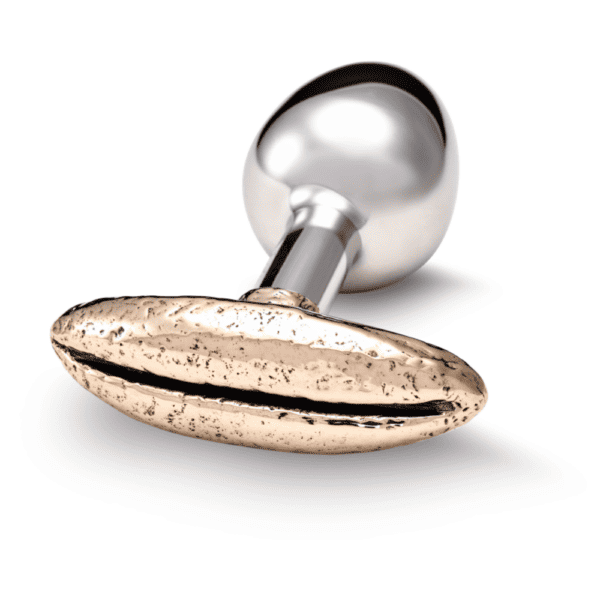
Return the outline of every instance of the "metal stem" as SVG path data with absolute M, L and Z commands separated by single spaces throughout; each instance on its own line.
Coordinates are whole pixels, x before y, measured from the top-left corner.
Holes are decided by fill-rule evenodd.
M 328 311 L 359 251 L 360 239 L 357 229 L 351 220 L 336 208 L 320 205 L 311 205 L 298 208 L 293 214 L 293 219 L 289 228 L 263 272 L 257 287 L 262 288 L 280 288 L 298 293 L 315 303 L 323 313 Z

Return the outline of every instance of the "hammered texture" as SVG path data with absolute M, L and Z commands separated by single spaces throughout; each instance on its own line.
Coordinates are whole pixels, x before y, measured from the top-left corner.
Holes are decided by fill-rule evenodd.
M 488 396 L 480 376 L 463 361 L 447 351 L 401 335 L 327 317 L 293 307 L 200 297 L 140 297 L 108 299 L 74 307 L 55 322 L 52 329 L 53 346 L 71 375 L 94 394 L 130 416 L 163 429 L 211 440 L 277 450 L 318 453 L 362 452 L 416 442 L 448 431 L 471 420 L 484 406 Z M 215 385 L 224 388 L 265 392 L 265 406 L 253 406 L 227 397 L 209 398 L 136 383 L 104 373 L 95 366 L 80 362 L 78 352 L 95 357 L 101 361 L 184 382 Z M 416 405 L 431 401 L 444 401 L 452 408 L 434 416 L 397 418 L 377 416 L 381 405 Z M 327 403 L 327 410 L 284 409 L 268 403 L 272 394 Z M 330 403 L 373 407 L 372 415 L 337 414 Z

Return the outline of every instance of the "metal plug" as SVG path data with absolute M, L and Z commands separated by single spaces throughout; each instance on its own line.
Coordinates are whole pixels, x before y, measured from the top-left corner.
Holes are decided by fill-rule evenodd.
M 236 301 L 203 297 L 128 297 L 98 300 L 71 308 L 54 323 L 51 336 L 54 349 L 74 378 L 97 396 L 133 418 L 167 430 L 203 439 L 274 450 L 315 453 L 341 453 L 377 450 L 427 439 L 466 423 L 484 407 L 488 396 L 480 376 L 460 358 L 435 346 L 394 333 L 325 316 L 337 293 L 369 290 L 394 283 L 418 269 L 435 253 L 449 225 L 456 197 L 458 165 L 456 142 L 450 119 L 438 98 L 412 74 L 391 65 L 367 63 L 346 66 L 322 75 L 297 91 L 274 113 L 252 143 L 244 171 L 244 198 L 251 225 L 270 258 L 255 287 Z

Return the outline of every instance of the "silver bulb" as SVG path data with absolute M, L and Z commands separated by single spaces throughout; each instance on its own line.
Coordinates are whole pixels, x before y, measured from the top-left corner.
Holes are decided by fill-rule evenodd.
M 440 100 L 411 73 L 390 65 L 366 63 L 346 66 L 320 76 L 296 92 L 276 111 L 256 137 L 248 153 L 244 174 L 244 199 L 250 222 L 261 244 L 272 258 L 263 275 L 287 269 L 287 276 L 282 274 L 274 287 L 286 287 L 309 297 L 321 306 L 330 304 L 338 290 L 349 292 L 378 288 L 395 282 L 418 269 L 431 257 L 441 242 L 450 222 L 456 196 L 458 177 L 457 145 L 451 122 Z M 281 249 L 293 231 L 306 230 L 304 243 L 297 242 L 296 257 L 291 260 Z M 313 283 L 319 272 L 329 287 Z

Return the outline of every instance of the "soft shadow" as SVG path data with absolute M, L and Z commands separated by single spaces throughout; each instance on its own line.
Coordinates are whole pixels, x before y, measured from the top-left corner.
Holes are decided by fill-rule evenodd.
M 33 461 L 47 476 L 81 494 L 92 495 L 180 523 L 256 537 L 317 539 L 369 537 L 455 522 L 483 512 L 498 512 L 551 501 L 574 493 L 584 485 L 582 477 L 569 466 L 555 462 L 507 435 L 475 423 L 425 442 L 376 453 L 330 456 L 295 455 L 250 449 L 201 441 L 165 432 L 127 418 L 61 374 L 53 381 L 39 382 L 32 388 L 29 414 L 37 415 L 38 421 L 23 433 Z
M 432 319 L 439 319 L 447 322 L 481 307 L 501 296 L 501 290 L 499 286 L 490 282 L 479 280 L 458 271 L 432 265 L 428 265 L 393 285 L 367 292 L 338 295 L 330 312 L 334 316 L 348 320 L 385 327 L 402 323 L 425 321 L 430 324 Z

